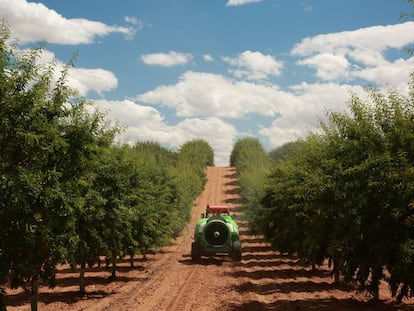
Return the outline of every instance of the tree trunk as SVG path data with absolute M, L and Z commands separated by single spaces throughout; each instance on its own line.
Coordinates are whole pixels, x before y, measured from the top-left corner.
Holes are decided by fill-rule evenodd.
M 340 281 L 340 273 L 337 269 L 335 272 L 334 270 L 334 281 L 335 283 L 339 283 Z
M 340 281 L 340 270 L 339 266 L 338 261 L 334 259 L 333 262 L 333 269 L 334 279 L 335 283 L 341 282 Z
M 82 262 L 80 268 L 80 288 L 79 290 L 81 294 L 84 294 L 85 292 L 85 271 L 86 263 L 84 262 Z
M 399 293 L 396 298 L 396 303 L 399 304 L 401 303 L 403 298 L 406 297 L 408 297 L 409 286 L 406 284 L 404 284 L 401 288 Z
M 111 274 L 114 279 L 116 276 L 116 255 L 117 254 L 113 253 L 111 259 L 112 263 Z
M 134 267 L 134 255 L 132 252 L 130 255 L 130 266 L 131 268 Z
M 381 277 L 382 277 L 383 269 L 382 267 L 373 267 L 372 270 L 371 275 L 372 273 L 372 279 L 370 285 L 371 292 L 374 300 L 379 300 L 379 285 Z
M 147 253 L 148 249 L 146 246 L 143 250 L 143 261 L 147 261 Z
M 33 276 L 32 283 L 32 288 L 31 307 L 31 311 L 37 311 L 38 309 L 38 298 L 39 280 L 39 274 L 37 273 Z
M 7 311 L 6 308 L 6 297 L 5 299 L 6 294 L 5 290 L 2 288 L 0 288 L 0 311 Z

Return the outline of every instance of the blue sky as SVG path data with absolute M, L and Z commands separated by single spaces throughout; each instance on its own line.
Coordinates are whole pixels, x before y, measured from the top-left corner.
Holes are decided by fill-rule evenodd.
M 205 139 L 214 148 L 216 165 L 228 165 L 231 149 L 238 138 L 249 136 L 257 137 L 268 150 L 318 130 L 326 110 L 345 111 L 351 93 L 363 94 L 363 87 L 374 85 L 379 88 L 395 88 L 402 93 L 406 93 L 414 58 L 401 50 L 405 47 L 414 45 L 414 22 L 400 18 L 401 13 L 413 13 L 414 9 L 404 0 L 147 0 L 36 0 L 0 0 L 0 18 L 8 21 L 12 34 L 24 49 L 44 40 L 48 43 L 41 61 L 56 61 L 58 68 L 67 62 L 74 53 L 78 53 L 75 68 L 70 71 L 69 84 L 78 89 L 80 95 L 93 100 L 96 108 L 106 110 L 110 119 L 119 121 L 126 129 L 118 138 L 122 142 L 156 141 L 168 148 L 176 149 L 185 142 L 198 138 Z

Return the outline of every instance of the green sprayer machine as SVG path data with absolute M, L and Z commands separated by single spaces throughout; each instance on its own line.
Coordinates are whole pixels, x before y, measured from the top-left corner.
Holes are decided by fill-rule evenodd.
M 197 223 L 195 228 L 194 239 L 191 248 L 191 257 L 193 261 L 197 261 L 203 256 L 207 256 L 212 257 L 218 255 L 228 255 L 235 261 L 241 261 L 241 244 L 239 238 L 239 232 L 237 223 L 234 221 L 229 212 L 229 207 L 222 205 L 207 205 L 206 212 L 201 215 L 201 219 Z

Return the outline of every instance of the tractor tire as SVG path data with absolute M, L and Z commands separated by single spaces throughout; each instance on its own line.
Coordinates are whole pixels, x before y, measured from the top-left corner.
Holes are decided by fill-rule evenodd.
M 233 247 L 232 249 L 231 256 L 234 262 L 235 261 L 241 261 L 242 257 L 241 245 L 239 241 L 237 241 L 233 243 Z
M 201 249 L 199 244 L 195 242 L 194 241 L 191 245 L 191 257 L 192 261 L 196 261 L 200 260 L 201 256 Z

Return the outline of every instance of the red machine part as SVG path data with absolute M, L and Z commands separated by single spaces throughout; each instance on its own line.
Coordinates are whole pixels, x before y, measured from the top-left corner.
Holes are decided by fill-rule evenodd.
M 229 206 L 221 205 L 207 205 L 207 208 L 206 212 L 219 213 L 229 213 Z

